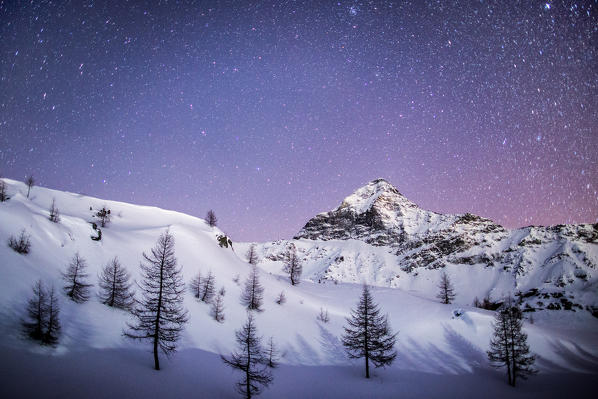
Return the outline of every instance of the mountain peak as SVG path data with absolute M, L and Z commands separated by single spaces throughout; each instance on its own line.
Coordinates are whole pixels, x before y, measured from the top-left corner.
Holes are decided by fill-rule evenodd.
M 386 205 L 387 208 L 391 203 L 393 208 L 399 207 L 416 208 L 417 206 L 405 197 L 391 184 L 386 180 L 382 178 L 378 178 L 369 182 L 364 186 L 358 189 L 352 194 L 345 198 L 342 202 L 340 206 L 335 209 L 335 211 L 349 209 L 358 214 L 366 212 L 375 206 Z

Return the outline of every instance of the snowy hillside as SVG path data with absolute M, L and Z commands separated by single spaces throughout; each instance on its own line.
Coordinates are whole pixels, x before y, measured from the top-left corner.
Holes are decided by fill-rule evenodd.
M 458 294 L 457 302 L 464 305 L 471 304 L 475 297 L 481 299 L 487 296 L 497 302 L 506 295 L 521 295 L 527 309 L 567 309 L 573 311 L 588 311 L 598 316 L 598 224 L 562 225 L 547 227 L 531 227 L 509 230 L 489 220 L 471 214 L 457 215 L 446 215 L 424 210 L 400 194 L 398 190 L 385 180 L 377 179 L 351 194 L 334 210 L 317 215 L 290 241 L 282 241 L 260 245 L 264 268 L 275 271 L 280 267 L 269 262 L 280 260 L 288 245 L 296 245 L 308 271 L 304 276 L 314 281 L 365 282 L 379 286 L 400 288 L 415 291 L 424 296 L 433 298 L 440 274 L 439 269 L 446 270 L 456 284 Z
M 10 199 L 0 204 L 0 348 L 4 356 L 0 366 L 0 397 L 57 397 L 199 397 L 237 397 L 233 386 L 239 376 L 222 363 L 217 355 L 229 353 L 235 346 L 234 335 L 246 319 L 246 310 L 240 302 L 241 286 L 250 269 L 244 258 L 247 244 L 233 243 L 233 249 L 220 246 L 216 237 L 224 233 L 197 218 L 172 211 L 99 199 L 34 186 L 28 199 L 26 184 L 4 178 Z M 457 306 L 439 304 L 434 298 L 435 269 L 423 267 L 409 273 L 402 269 L 400 261 L 414 252 L 395 253 L 402 246 L 374 246 L 366 243 L 358 233 L 355 238 L 318 241 L 303 239 L 294 241 L 305 263 L 302 283 L 293 287 L 281 272 L 280 256 L 285 241 L 260 246 L 260 278 L 265 288 L 263 312 L 255 313 L 259 335 L 273 338 L 281 352 L 281 367 L 274 370 L 274 384 L 259 397 L 475 397 L 485 396 L 491 386 L 494 397 L 504 397 L 515 391 L 504 382 L 504 373 L 490 368 L 486 356 L 494 312 L 467 306 L 473 293 L 479 295 L 495 286 L 504 291 L 516 281 L 522 288 L 534 287 L 549 274 L 539 277 L 536 264 L 525 266 L 526 273 L 515 279 L 513 271 L 499 270 L 499 266 L 447 265 L 460 295 L 457 300 L 464 313 L 458 318 L 452 314 Z M 224 286 L 224 323 L 218 323 L 209 316 L 209 306 L 186 294 L 184 304 L 190 316 L 177 354 L 163 364 L 163 371 L 153 371 L 149 345 L 128 340 L 121 335 L 130 314 L 102 305 L 97 299 L 97 276 L 104 265 L 116 255 L 135 279 L 139 279 L 142 251 L 148 252 L 167 228 L 175 237 L 175 252 L 187 283 L 198 271 L 215 273 L 217 290 Z M 533 324 L 525 324 L 531 348 L 538 356 L 539 375 L 518 387 L 517 397 L 559 397 L 566 393 L 583 392 L 592 387 L 598 362 L 598 320 L 588 312 L 535 312 Z M 377 284 L 372 293 L 398 334 L 396 363 L 386 369 L 375 369 L 372 381 L 363 380 L 362 363 L 346 359 L 340 340 L 346 317 L 359 298 L 362 280 Z M 57 348 L 43 347 L 22 337 L 20 323 L 33 284 L 38 279 L 59 289 L 62 330 Z M 87 303 L 76 304 L 63 295 L 61 273 L 77 251 L 88 262 L 93 295 Z M 527 259 L 536 259 L 533 254 L 544 252 L 550 229 L 529 229 L 511 233 L 498 228 L 486 234 L 505 234 L 501 248 L 534 238 L 542 242 L 525 248 Z M 567 270 L 579 264 L 575 247 L 595 263 L 595 243 L 579 241 L 580 229 L 554 231 L 558 237 L 575 236 L 560 243 L 574 259 L 549 266 Z M 6 244 L 10 236 L 17 236 L 24 228 L 31 238 L 31 253 L 19 255 Z M 112 222 L 102 230 L 102 240 L 96 241 L 93 213 L 104 207 L 111 210 Z M 587 303 L 596 297 L 595 280 L 588 265 L 583 267 L 593 291 L 582 296 L 577 280 L 565 287 L 575 287 Z M 436 215 L 431 220 L 439 233 L 455 225 L 448 216 Z M 405 201 L 399 210 L 427 220 L 427 215 Z M 53 199 L 60 212 L 60 223 L 50 222 L 48 210 Z M 402 223 L 406 235 L 424 234 L 416 224 Z M 349 203 L 346 209 L 372 209 L 368 201 Z M 330 321 L 325 323 L 315 320 L 321 308 L 328 309 Z M 288 302 L 279 306 L 274 299 L 284 290 Z M 476 227 L 466 224 L 460 232 Z M 476 256 L 475 250 L 462 255 Z

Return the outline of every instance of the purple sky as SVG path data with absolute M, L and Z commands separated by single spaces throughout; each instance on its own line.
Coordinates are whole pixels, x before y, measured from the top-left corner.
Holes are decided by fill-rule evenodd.
M 0 1 L 0 173 L 19 180 L 32 173 L 40 185 L 105 198 L 172 209 L 202 217 L 213 207 L 223 228 L 235 240 L 262 240 L 292 237 L 312 215 L 336 207 L 345 196 L 374 178 L 384 177 L 422 208 L 447 213 L 473 212 L 507 226 L 598 221 L 598 4 L 590 1 L 525 1 L 411 1 L 255 1 L 147 2 L 46 2 Z

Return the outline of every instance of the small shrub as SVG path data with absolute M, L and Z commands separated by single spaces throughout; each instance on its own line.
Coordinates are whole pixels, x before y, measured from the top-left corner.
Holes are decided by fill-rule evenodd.
M 281 291 L 276 300 L 276 303 L 280 305 L 284 304 L 286 301 L 286 297 L 284 293 L 284 291 Z
M 10 236 L 8 243 L 9 247 L 15 251 L 21 254 L 28 254 L 30 250 L 31 245 L 30 236 L 24 228 L 17 239 L 15 236 Z
M 324 323 L 326 323 L 330 321 L 327 309 L 320 308 L 320 312 L 318 316 L 317 315 L 317 320 L 321 321 Z

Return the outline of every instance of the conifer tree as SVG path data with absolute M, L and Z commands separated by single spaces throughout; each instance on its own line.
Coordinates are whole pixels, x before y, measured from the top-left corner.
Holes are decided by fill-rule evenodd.
M 34 186 L 35 182 L 33 175 L 29 175 L 26 179 L 25 182 L 28 188 L 27 197 L 28 200 L 30 193 L 32 187 Z
M 283 271 L 289 275 L 290 281 L 293 286 L 299 284 L 302 271 L 302 266 L 296 252 L 296 247 L 292 246 L 287 250 L 286 257 L 286 261 L 284 266 Z
M 100 289 L 99 296 L 101 302 L 108 306 L 127 310 L 131 309 L 134 302 L 133 293 L 131 288 L 130 277 L 126 269 L 122 266 L 117 257 L 114 257 L 109 263 L 105 265 L 99 277 L 99 285 Z
M 515 386 L 518 377 L 525 379 L 529 376 L 537 372 L 533 367 L 536 357 L 530 354 L 529 347 L 527 343 L 527 335 L 522 330 L 522 311 L 517 307 L 512 305 L 511 298 L 505 302 L 505 307 L 496 314 L 493 325 L 494 331 L 490 343 L 490 349 L 487 353 L 490 361 L 493 366 L 497 368 L 506 367 L 508 385 Z
M 213 210 L 210 209 L 207 213 L 206 216 L 206 223 L 211 227 L 215 227 L 217 224 L 217 218 Z
M 32 339 L 37 340 L 46 345 L 55 345 L 58 341 L 60 329 L 59 310 L 58 299 L 52 286 L 48 292 L 40 280 L 33 285 L 33 296 L 28 300 L 27 309 L 27 319 L 22 321 L 23 331 Z
M 248 311 L 248 318 L 242 329 L 236 331 L 236 339 L 238 346 L 238 351 L 233 352 L 229 358 L 221 356 L 221 359 L 232 368 L 239 370 L 244 374 L 241 380 L 236 384 L 238 392 L 242 394 L 245 398 L 250 399 L 255 395 L 257 395 L 272 382 L 272 377 L 267 365 L 268 360 L 261 344 L 261 339 L 257 334 L 254 318 L 252 314 Z
M 258 257 L 257 253 L 256 246 L 255 244 L 251 244 L 246 254 L 247 260 L 248 263 L 252 265 L 256 265 L 258 261 Z
M 279 352 L 277 347 L 274 342 L 273 337 L 270 337 L 270 338 L 267 345 L 266 352 L 267 363 L 268 367 L 272 368 L 276 368 L 279 364 L 278 359 L 279 361 Z
M 439 292 L 437 298 L 441 300 L 442 303 L 447 304 L 451 304 L 455 297 L 454 289 L 452 284 L 446 272 L 442 272 L 441 279 L 439 285 L 438 284 Z
M 55 204 L 55 199 L 53 199 L 49 211 L 49 220 L 55 223 L 58 223 L 60 220 L 60 216 L 59 211 Z
M 106 205 L 96 212 L 94 216 L 98 218 L 101 228 L 105 227 L 110 223 L 111 219 L 111 211 L 110 209 L 106 209 Z
M 38 280 L 34 285 L 32 289 L 33 291 L 33 296 L 28 300 L 27 309 L 27 319 L 22 321 L 23 331 L 32 339 L 41 341 L 46 325 L 46 316 L 48 303 L 46 290 L 41 280 Z
M 211 315 L 217 322 L 221 323 L 225 320 L 224 311 L 223 295 L 220 293 L 218 293 L 212 302 L 211 307 Z
M 133 312 L 135 324 L 127 323 L 129 330 L 123 333 L 129 338 L 150 341 L 153 346 L 154 366 L 156 370 L 160 370 L 158 353 L 159 349 L 168 356 L 176 351 L 177 343 L 185 324 L 188 320 L 187 313 L 183 306 L 185 285 L 183 281 L 181 269 L 177 267 L 177 260 L 175 256 L 173 235 L 167 231 L 160 236 L 156 245 L 147 256 L 146 252 L 142 253 L 145 263 L 141 263 L 141 268 L 143 279 L 139 286 L 143 297 L 136 302 Z
M 5 182 L 1 179 L 0 180 L 0 202 L 4 202 L 8 200 L 9 198 L 7 194 L 6 186 Z
M 199 299 L 201 296 L 202 280 L 201 275 L 201 271 L 198 271 L 197 275 L 193 278 L 189 286 L 191 291 L 195 298 Z
M 209 271 L 207 276 L 202 280 L 201 285 L 200 299 L 202 302 L 209 303 L 214 296 L 215 292 L 215 278 L 212 272 Z
M 66 295 L 76 303 L 81 303 L 86 302 L 89 298 L 89 288 L 93 286 L 85 281 L 88 276 L 86 272 L 87 264 L 84 258 L 83 259 L 77 251 L 72 259 L 65 273 L 63 273 L 63 278 L 66 284 L 63 288 Z
M 261 308 L 263 300 L 263 295 L 264 289 L 259 280 L 259 275 L 256 266 L 253 266 L 251 271 L 245 282 L 244 290 L 241 298 L 242 304 L 246 306 L 248 310 L 252 310 L 261 311 Z
M 396 339 L 396 333 L 393 334 L 388 324 L 387 316 L 381 315 L 379 307 L 375 303 L 367 285 L 364 284 L 360 301 L 355 310 L 351 309 L 351 318 L 346 319 L 348 326 L 344 328 L 344 333 L 342 337 L 342 343 L 345 347 L 346 352 L 349 358 L 365 358 L 365 374 L 366 378 L 370 378 L 369 367 L 370 360 L 377 367 L 389 365 L 393 362 L 397 355 L 394 346 Z
M 58 297 L 55 291 L 54 286 L 51 286 L 47 296 L 47 312 L 46 310 L 47 317 L 46 328 L 42 338 L 42 343 L 53 346 L 57 344 L 61 328 L 60 324 L 59 315 L 59 308 Z

